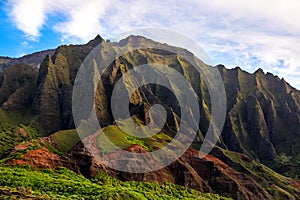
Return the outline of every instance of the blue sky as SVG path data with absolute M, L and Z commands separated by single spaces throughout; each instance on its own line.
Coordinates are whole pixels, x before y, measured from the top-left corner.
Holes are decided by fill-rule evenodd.
M 5 56 L 16 57 L 37 51 L 56 47 L 62 44 L 79 43 L 84 43 L 92 39 L 98 34 L 107 39 L 119 34 L 139 28 L 146 28 L 150 27 L 163 28 L 179 32 L 198 42 L 201 47 L 206 51 L 215 64 L 223 63 L 229 68 L 239 66 L 243 69 L 252 72 L 259 68 L 284 78 L 295 87 L 300 88 L 300 5 L 300 1 L 296 0 L 209 0 L 162 1 L 158 0 L 85 0 L 0 0 L 0 55 Z

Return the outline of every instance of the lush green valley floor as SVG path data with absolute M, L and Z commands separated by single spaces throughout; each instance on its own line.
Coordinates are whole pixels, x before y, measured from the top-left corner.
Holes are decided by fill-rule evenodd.
M 0 199 L 28 198 L 37 199 L 199 199 L 203 200 L 210 199 L 227 199 L 214 194 L 204 194 L 197 191 L 178 186 L 171 184 L 160 185 L 156 183 L 134 182 L 123 182 L 119 181 L 114 178 L 103 173 L 98 174 L 95 179 L 91 180 L 85 178 L 75 173 L 64 168 L 59 169 L 55 171 L 48 169 L 43 169 L 37 170 L 30 167 L 19 167 L 3 166 L 0 166 Z

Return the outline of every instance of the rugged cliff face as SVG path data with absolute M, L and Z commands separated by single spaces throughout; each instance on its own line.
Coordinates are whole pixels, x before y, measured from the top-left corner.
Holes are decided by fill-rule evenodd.
M 48 55 L 52 56 L 54 54 L 54 50 L 44 50 L 46 51 L 42 51 L 23 56 L 19 58 L 0 57 L 0 71 L 2 71 L 8 67 L 19 64 L 26 64 L 32 66 L 32 67 L 37 69 L 40 65 L 44 58 Z
M 145 46 L 153 46 L 157 48 L 143 48 L 129 52 L 117 58 L 108 67 L 97 86 L 96 109 L 98 120 L 110 131 L 111 139 L 129 151 L 151 151 L 156 149 L 171 140 L 174 135 L 174 131 L 178 129 L 180 116 L 180 106 L 171 91 L 157 85 L 148 85 L 141 88 L 132 95 L 129 101 L 130 113 L 139 123 L 146 124 L 150 122 L 149 109 L 152 104 L 163 104 L 168 114 L 167 120 L 160 137 L 140 142 L 139 146 L 133 146 L 140 141 L 130 138 L 130 141 L 114 128 L 110 102 L 113 89 L 116 84 L 127 71 L 140 65 L 154 62 L 169 66 L 181 73 L 193 88 L 197 96 L 200 112 L 199 132 L 192 147 L 198 150 L 206 133 L 210 119 L 211 102 L 207 87 L 203 78 L 188 61 L 174 53 L 159 49 L 157 47 L 167 46 L 139 36 L 132 36 L 117 43 L 107 42 L 98 35 L 95 39 L 84 45 L 74 45 L 58 47 L 53 55 L 51 50 L 41 63 L 38 71 L 34 67 L 24 64 L 20 64 L 9 67 L 0 74 L 0 102 L 2 111 L 19 112 L 23 110 L 31 112 L 31 116 L 26 122 L 34 127 L 38 127 L 41 134 L 49 136 L 55 141 L 50 143 L 72 159 L 83 174 L 88 177 L 94 176 L 98 170 L 104 170 L 122 180 L 155 181 L 162 182 L 167 181 L 208 192 L 212 191 L 239 199 L 258 199 L 287 198 L 291 199 L 299 197 L 299 191 L 292 180 L 279 175 L 258 162 L 262 162 L 283 173 L 287 173 L 287 165 L 293 169 L 293 173 L 286 174 L 295 177 L 299 172 L 299 168 L 300 136 L 300 92 L 278 77 L 260 70 L 250 74 L 238 68 L 228 70 L 222 65 L 217 66 L 225 84 L 227 103 L 227 112 L 225 124 L 218 145 L 211 154 L 204 159 L 199 159 L 195 150 L 189 149 L 182 158 L 161 171 L 147 174 L 138 174 L 134 175 L 114 171 L 106 168 L 79 144 L 73 147 L 80 139 L 72 132 L 56 132 L 60 130 L 74 129 L 74 124 L 72 116 L 72 92 L 75 78 L 80 66 L 90 51 L 101 42 L 104 47 L 99 52 L 100 58 L 104 60 L 110 55 L 114 55 L 126 45 Z M 168 46 L 168 48 L 194 59 L 194 55 L 183 49 Z M 186 92 L 174 86 L 168 81 L 174 91 L 183 94 Z M 10 59 L 2 59 L 0 64 L 11 62 Z M 282 161 L 282 156 L 289 157 L 288 163 Z M 55 162 L 66 167 L 65 160 Z M 124 82 L 128 89 L 131 83 Z M 26 159 L 35 159 L 30 154 Z M 206 65 L 199 61 L 198 65 Z M 191 110 L 190 115 L 194 116 Z M 43 153 L 48 154 L 44 149 Z
M 36 95 L 33 102 L 32 109 L 37 116 L 34 120 L 35 123 L 40 124 L 46 129 L 48 133 L 64 129 L 68 129 L 74 127 L 72 119 L 72 112 L 71 108 L 72 100 L 72 87 L 78 70 L 85 57 L 94 47 L 102 41 L 102 38 L 98 37 L 86 45 L 70 46 L 62 46 L 57 49 L 52 57 L 49 55 L 45 58 L 40 67 L 39 72 Z
M 299 142 L 300 125 L 299 120 L 299 105 L 300 100 L 299 91 L 291 87 L 284 79 L 280 79 L 270 73 L 264 74 L 262 70 L 258 70 L 253 74 L 244 73 L 239 67 L 232 70 L 226 70 L 222 65 L 219 68 L 223 74 L 226 91 L 228 95 L 228 110 L 227 121 L 223 132 L 222 137 L 227 147 L 232 150 L 246 153 L 251 155 L 255 155 L 262 160 L 273 160 L 278 153 L 284 153 L 288 155 L 294 155 Z
M 7 110 L 11 110 L 20 109 L 25 107 L 29 107 L 32 103 L 33 99 L 35 95 L 36 87 L 36 82 L 38 73 L 31 66 L 24 64 L 19 64 L 9 68 L 3 72 L 0 76 L 0 91 L 1 95 L 0 99 L 0 103 L 3 109 Z
M 274 160 L 278 154 L 283 153 L 291 155 L 297 152 L 299 141 L 300 125 L 300 93 L 283 80 L 269 73 L 264 74 L 262 70 L 258 70 L 254 74 L 250 74 L 238 68 L 228 70 L 223 66 L 218 66 L 224 81 L 227 95 L 227 118 L 220 143 L 229 149 L 257 157 L 263 161 Z M 103 42 L 102 38 L 97 38 L 86 45 L 76 46 L 63 46 L 58 48 L 53 57 L 48 56 L 41 65 L 38 78 L 36 95 L 33 102 L 33 112 L 38 115 L 35 120 L 50 132 L 65 129 L 73 128 L 71 108 L 71 102 L 72 86 L 77 72 L 85 57 L 97 43 Z M 192 85 L 198 95 L 201 112 L 200 129 L 202 133 L 206 132 L 210 116 L 210 98 L 203 79 L 187 61 L 172 53 L 150 49 L 144 49 L 131 52 L 117 59 L 110 66 L 102 79 L 103 83 L 98 86 L 99 92 L 97 98 L 98 117 L 107 124 L 111 123 L 110 105 L 106 102 L 110 102 L 111 91 L 120 77 L 133 67 L 153 62 L 167 64 L 183 74 Z M 174 98 L 169 98 L 172 94 L 158 86 L 145 87 L 131 98 L 131 113 L 143 116 L 146 122 L 147 108 L 152 103 L 159 103 L 170 105 L 167 126 L 172 130 L 176 129 L 178 118 L 170 116 L 179 116 L 179 108 Z M 107 43 L 106 50 L 112 54 L 118 50 L 118 45 L 135 44 L 139 46 L 154 42 L 145 38 L 132 36 L 126 40 L 121 41 L 120 44 Z M 145 105 L 145 96 L 153 101 Z M 201 133 L 198 139 L 204 138 Z M 188 54 L 183 49 L 183 53 Z M 104 60 L 105 55 L 101 55 Z
M 127 180 L 154 182 L 153 181 L 160 183 L 170 182 L 192 188 L 204 192 L 208 192 L 217 193 L 235 199 L 293 199 L 298 196 L 300 191 L 296 187 L 297 182 L 282 176 L 274 172 L 268 168 L 256 162 L 246 155 L 233 152 L 227 152 L 219 148 L 214 149 L 212 155 L 208 155 L 203 160 L 198 157 L 199 152 L 195 150 L 190 149 L 179 159 L 167 167 L 151 173 L 135 174 L 117 171 L 103 166 L 100 161 L 92 154 L 80 143 L 69 152 L 67 156 L 74 160 L 82 173 L 88 177 L 94 177 L 99 170 L 104 171 L 109 174 L 116 177 L 121 180 Z M 132 145 L 127 150 L 131 152 L 142 153 L 147 152 L 144 148 L 138 145 Z M 121 155 L 116 151 L 113 156 L 116 158 Z M 280 190 L 286 191 L 283 194 Z

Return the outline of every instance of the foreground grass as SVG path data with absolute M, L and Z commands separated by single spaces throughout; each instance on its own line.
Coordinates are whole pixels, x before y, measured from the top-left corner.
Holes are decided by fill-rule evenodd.
M 1 197 L 13 198 L 29 198 L 52 199 L 142 199 L 199 199 L 203 200 L 212 199 L 227 199 L 218 195 L 212 194 L 206 194 L 193 190 L 171 184 L 160 185 L 156 183 L 134 182 L 123 182 L 119 181 L 114 178 L 109 176 L 104 173 L 99 173 L 94 180 L 87 179 L 82 176 L 75 173 L 64 168 L 57 169 L 56 171 L 49 169 L 42 169 L 38 170 L 27 167 L 14 167 L 0 165 L 0 191 Z

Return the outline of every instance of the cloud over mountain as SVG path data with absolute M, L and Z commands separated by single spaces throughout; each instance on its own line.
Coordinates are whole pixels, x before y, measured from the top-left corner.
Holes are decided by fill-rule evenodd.
M 299 1 L 293 0 L 285 1 L 281 0 L 275 1 L 266 0 L 262 1 L 235 1 L 231 0 L 223 1 L 212 0 L 208 2 L 203 0 L 167 1 L 162 2 L 157 0 L 151 1 L 142 0 L 138 1 L 104 0 L 91 0 L 87 1 L 75 0 L 65 0 L 61 1 L 47 0 L 42 1 L 36 0 L 9 0 L 7 4 L 7 11 L 16 27 L 23 32 L 29 40 L 38 40 L 43 29 L 50 29 L 58 33 L 62 41 L 79 42 L 85 42 L 94 37 L 99 32 L 105 37 L 109 38 L 113 36 L 136 28 L 153 27 L 158 27 L 176 30 L 191 37 L 202 45 L 216 62 L 225 64 L 229 66 L 241 65 L 251 72 L 260 67 L 266 71 L 270 71 L 288 80 L 296 87 L 300 88 L 300 57 L 300 25 L 298 21 L 300 15 L 298 11 L 300 7 Z

